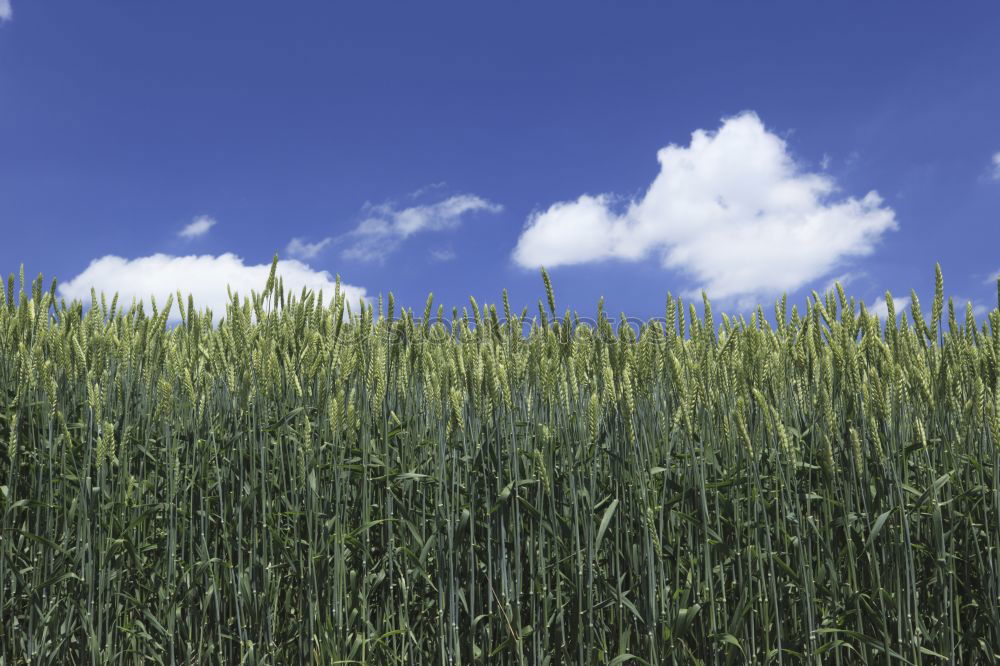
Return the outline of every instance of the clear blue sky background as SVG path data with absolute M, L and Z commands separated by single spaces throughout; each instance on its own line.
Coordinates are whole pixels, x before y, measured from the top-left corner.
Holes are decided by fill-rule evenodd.
M 695 131 L 717 132 L 725 120 L 750 110 L 775 137 L 781 137 L 798 174 L 816 173 L 837 187 L 817 205 L 825 206 L 877 190 L 896 227 L 867 237 L 868 255 L 835 254 L 823 275 L 792 281 L 791 303 L 843 275 L 848 293 L 872 303 L 887 290 L 902 296 L 914 287 L 929 311 L 935 260 L 943 266 L 947 293 L 982 308 L 996 308 L 995 274 L 1000 270 L 1000 107 L 1000 5 L 994 2 L 928 3 L 393 2 L 258 1 L 0 0 L 0 93 L 0 270 L 56 277 L 80 293 L 87 278 L 114 280 L 113 270 L 86 272 L 92 261 L 110 255 L 122 258 L 121 289 L 157 268 L 129 262 L 160 253 L 172 257 L 236 254 L 244 265 L 266 265 L 275 251 L 291 259 L 288 242 L 328 243 L 300 261 L 310 270 L 337 273 L 372 297 L 392 290 L 401 303 L 421 310 L 428 291 L 447 306 L 498 300 L 505 286 L 518 309 L 544 295 L 537 270 L 513 258 L 527 223 L 582 195 L 610 194 L 609 215 L 623 215 L 660 173 L 656 151 L 671 144 L 687 149 Z M 639 256 L 576 254 L 552 269 L 559 304 L 591 315 L 601 294 L 611 311 L 643 317 L 660 315 L 667 290 L 677 294 L 714 283 L 712 275 L 661 261 L 671 242 L 656 236 Z M 732 312 L 759 298 L 769 313 L 775 294 L 764 286 L 719 301 Z M 655 209 L 634 220 L 619 218 L 624 234 L 643 227 L 673 238 Z M 406 220 L 405 209 L 424 205 L 411 236 L 384 227 Z M 178 235 L 200 215 L 217 221 L 201 236 Z M 552 225 L 556 237 L 575 242 L 576 217 Z M 461 196 L 472 203 L 450 214 L 435 206 Z M 375 235 L 355 231 L 368 217 L 382 220 Z M 210 262 L 191 280 L 218 279 Z M 738 150 L 729 157 L 736 161 L 754 158 Z M 782 272 L 780 254 L 770 270 Z

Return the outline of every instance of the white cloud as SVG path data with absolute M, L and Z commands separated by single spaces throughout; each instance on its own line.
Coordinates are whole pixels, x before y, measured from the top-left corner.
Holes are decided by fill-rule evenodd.
M 193 238 L 200 237 L 206 234 L 217 222 L 214 218 L 206 215 L 201 215 L 194 218 L 194 220 L 180 231 L 178 235 L 183 238 Z
M 870 254 L 883 232 L 897 227 L 894 213 L 873 190 L 862 198 L 832 199 L 837 187 L 828 175 L 805 172 L 788 152 L 785 140 L 767 130 L 755 113 L 748 112 L 724 120 L 718 132 L 694 131 L 689 147 L 671 145 L 658 151 L 659 174 L 642 197 L 619 208 L 608 194 L 580 196 L 577 200 L 560 202 L 530 217 L 514 251 L 513 259 L 523 267 L 554 266 L 610 260 L 636 261 L 656 253 L 664 267 L 684 270 L 702 283 L 689 293 L 696 294 L 703 288 L 712 298 L 791 291 L 832 271 L 845 257 Z
M 971 302 L 973 315 L 978 319 L 989 312 L 989 308 L 985 305 L 980 303 L 975 303 L 972 299 L 968 299 L 963 297 L 954 298 L 956 313 L 956 317 L 961 318 L 963 317 L 967 307 Z
M 352 231 L 345 236 L 349 243 L 342 253 L 343 257 L 365 261 L 382 260 L 406 239 L 414 234 L 426 231 L 437 231 L 455 228 L 460 224 L 463 215 L 478 211 L 499 212 L 503 207 L 475 195 L 462 194 L 454 196 L 434 204 L 416 206 L 398 210 L 390 204 L 366 205 L 367 217 Z
M 976 303 L 974 299 L 959 295 L 952 297 L 955 307 L 956 313 L 956 317 L 963 321 L 968 304 L 972 304 L 973 317 L 979 318 L 988 313 L 990 309 L 985 305 L 981 303 Z M 947 312 L 947 306 L 944 311 Z
M 215 322 L 224 317 L 228 301 L 227 286 L 243 300 L 253 290 L 259 293 L 264 289 L 271 267 L 270 262 L 250 266 L 231 252 L 219 256 L 205 255 L 175 256 L 160 254 L 128 260 L 111 254 L 94 260 L 82 273 L 58 287 L 60 296 L 68 300 L 80 300 L 86 304 L 90 303 L 92 286 L 98 293 L 104 292 L 109 300 L 117 291 L 120 304 L 129 307 L 133 299 L 145 302 L 145 312 L 151 313 L 150 296 L 155 296 L 158 307 L 162 308 L 170 294 L 180 290 L 186 302 L 188 294 L 192 294 L 196 310 L 211 308 Z M 304 286 L 317 293 L 322 289 L 325 303 L 330 303 L 335 290 L 334 278 L 326 271 L 318 271 L 296 260 L 279 260 L 276 274 L 282 278 L 286 292 L 290 290 L 297 298 Z M 367 295 L 364 288 L 342 284 L 341 289 L 353 308 Z M 171 311 L 171 321 L 179 321 L 179 312 L 175 304 Z
M 312 259 L 327 245 L 332 241 L 332 238 L 327 237 L 316 243 L 309 243 L 305 242 L 299 238 L 293 238 L 288 244 L 286 248 L 286 252 L 293 257 L 305 259 Z
M 836 290 L 836 283 L 839 282 L 841 287 L 846 288 L 848 284 L 856 280 L 862 273 L 847 272 L 829 279 L 823 288 L 820 293 L 825 295 L 828 292 Z
M 881 321 L 885 321 L 888 317 L 888 306 L 885 297 L 880 297 L 870 305 L 866 303 L 866 308 L 869 313 L 877 315 Z M 901 316 L 902 312 L 910 307 L 911 298 L 907 296 L 905 297 L 893 297 L 893 304 L 895 315 L 898 320 Z
M 445 262 L 454 260 L 457 256 L 454 251 L 447 249 L 439 249 L 437 250 L 432 250 L 430 254 L 434 261 Z
M 992 163 L 991 176 L 993 180 L 1000 180 L 1000 152 L 998 152 L 993 155 L 992 159 Z
M 13 15 L 10 0 L 0 0 L 0 21 L 4 21 L 11 20 Z
M 444 181 L 441 181 L 432 183 L 419 188 L 410 193 L 410 198 L 417 198 L 433 190 L 440 189 L 448 184 Z

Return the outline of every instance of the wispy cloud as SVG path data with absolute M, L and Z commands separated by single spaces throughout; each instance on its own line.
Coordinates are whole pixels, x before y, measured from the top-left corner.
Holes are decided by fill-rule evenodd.
M 574 201 L 561 201 L 530 217 L 514 251 L 513 259 L 523 267 L 554 266 L 614 260 L 633 262 L 657 254 L 663 267 L 684 270 L 701 283 L 688 293 L 697 295 L 702 288 L 714 299 L 753 294 L 768 295 L 796 289 L 829 273 L 848 257 L 870 255 L 884 232 L 897 228 L 894 211 L 873 190 L 861 198 L 833 198 L 838 189 L 830 175 L 807 172 L 791 155 L 784 139 L 768 130 L 756 114 L 748 112 L 724 120 L 718 131 L 695 130 L 688 146 L 670 145 L 657 153 L 661 171 L 641 198 L 619 205 L 611 194 L 583 195 Z
M 303 259 L 311 259 L 318 255 L 320 251 L 332 241 L 332 238 L 328 237 L 314 243 L 308 243 L 299 238 L 293 238 L 288 244 L 285 251 L 292 257 Z
M 342 238 L 348 244 L 342 252 L 342 257 L 364 261 L 382 261 L 409 237 L 422 232 L 453 229 L 459 226 L 464 216 L 479 211 L 495 213 L 502 211 L 502 206 L 475 195 L 461 194 L 433 204 L 397 209 L 392 204 L 366 205 L 365 210 L 367 215 L 357 227 Z
M 992 161 L 991 178 L 994 180 L 1000 181 L 1000 150 L 992 156 Z
M 0 22 L 7 21 L 11 20 L 13 16 L 12 8 L 10 0 L 0 0 Z
M 201 215 L 194 218 L 194 220 L 180 231 L 178 235 L 183 238 L 190 239 L 204 236 L 217 222 L 214 218 L 206 215 Z
M 981 303 L 977 303 L 972 299 L 967 298 L 963 296 L 956 296 L 951 299 L 954 303 L 957 317 L 962 318 L 969 304 L 972 304 L 972 312 L 974 317 L 979 318 L 986 314 L 990 310 L 987 306 Z
M 440 262 L 446 262 L 454 260 L 457 256 L 454 251 L 447 249 L 439 249 L 433 250 L 430 253 L 433 260 Z
M 867 311 L 876 315 L 882 320 L 888 319 L 888 305 L 885 297 L 880 297 L 874 301 L 871 305 L 866 304 Z M 893 297 L 893 306 L 897 320 L 900 317 L 902 312 L 910 306 L 911 299 L 908 297 Z
M 410 198 L 417 198 L 431 191 L 439 189 L 446 186 L 446 181 L 439 181 L 441 182 L 432 183 L 417 189 L 410 193 Z
M 159 254 L 131 259 L 110 255 L 93 260 L 83 272 L 58 287 L 59 295 L 68 300 L 79 300 L 89 304 L 91 288 L 110 297 L 118 292 L 120 304 L 128 307 L 133 299 L 150 303 L 150 296 L 155 296 L 158 306 L 162 307 L 169 296 L 179 290 L 185 299 L 191 293 L 196 309 L 201 311 L 206 307 L 211 309 L 216 320 L 223 316 L 229 300 L 227 286 L 241 297 L 249 297 L 251 291 L 263 291 L 270 271 L 271 263 L 247 264 L 237 255 L 226 253 L 218 256 L 206 255 L 175 256 Z M 280 260 L 275 273 L 281 277 L 286 291 L 299 292 L 304 287 L 315 292 L 323 291 L 325 301 L 329 303 L 335 291 L 335 279 L 326 271 L 316 270 L 296 260 Z M 341 290 L 353 306 L 366 297 L 366 289 L 341 283 Z M 179 312 L 174 306 L 170 321 L 179 321 Z
M 821 292 L 823 294 L 836 289 L 836 283 L 840 282 L 841 287 L 845 287 L 866 273 L 861 272 L 847 272 L 832 278 L 825 284 Z

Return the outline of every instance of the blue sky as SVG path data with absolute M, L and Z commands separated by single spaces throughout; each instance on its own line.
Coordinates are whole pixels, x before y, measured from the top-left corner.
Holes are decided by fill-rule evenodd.
M 289 284 L 328 288 L 334 274 L 370 299 L 391 290 L 401 304 L 421 310 L 428 291 L 447 306 L 497 301 L 506 286 L 517 309 L 543 296 L 537 265 L 549 266 L 559 305 L 592 315 L 602 294 L 608 310 L 642 318 L 661 315 L 666 292 L 695 296 L 703 287 L 724 312 L 746 312 L 759 301 L 768 313 L 782 291 L 796 304 L 840 277 L 848 292 L 872 305 L 887 291 L 904 298 L 912 287 L 929 304 L 936 260 L 962 313 L 967 299 L 981 312 L 996 307 L 1000 228 L 1000 7 L 994 2 L 943 3 L 363 2 L 340 2 L 0 0 L 0 271 L 59 278 L 63 297 L 89 299 L 90 286 L 129 295 L 189 291 L 219 315 L 227 281 L 241 292 L 260 287 L 274 251 Z

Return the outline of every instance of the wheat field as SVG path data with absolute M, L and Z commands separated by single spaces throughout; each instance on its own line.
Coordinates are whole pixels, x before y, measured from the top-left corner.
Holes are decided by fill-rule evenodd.
M 878 319 L 838 287 L 788 311 L 785 296 L 774 305 L 774 327 L 759 306 L 750 318 L 715 317 L 707 297 L 696 306 L 667 294 L 664 317 L 631 327 L 602 311 L 590 322 L 559 308 L 547 273 L 537 310 L 513 312 L 504 292 L 500 306 L 471 303 L 448 314 L 429 297 L 424 311 L 397 310 L 392 296 L 376 304 L 346 303 L 343 294 L 288 293 L 273 265 L 263 291 L 232 300 L 220 321 L 181 295 L 150 312 L 95 293 L 90 307 L 56 302 L 54 290 L 10 276 L 0 311 L 0 664 L 800 664 L 997 664 L 1000 658 L 1000 309 L 978 324 L 969 304 L 959 322 L 938 268 L 929 322 L 912 292 L 910 311 Z M 172 307 L 179 309 L 180 324 L 167 326 Z

